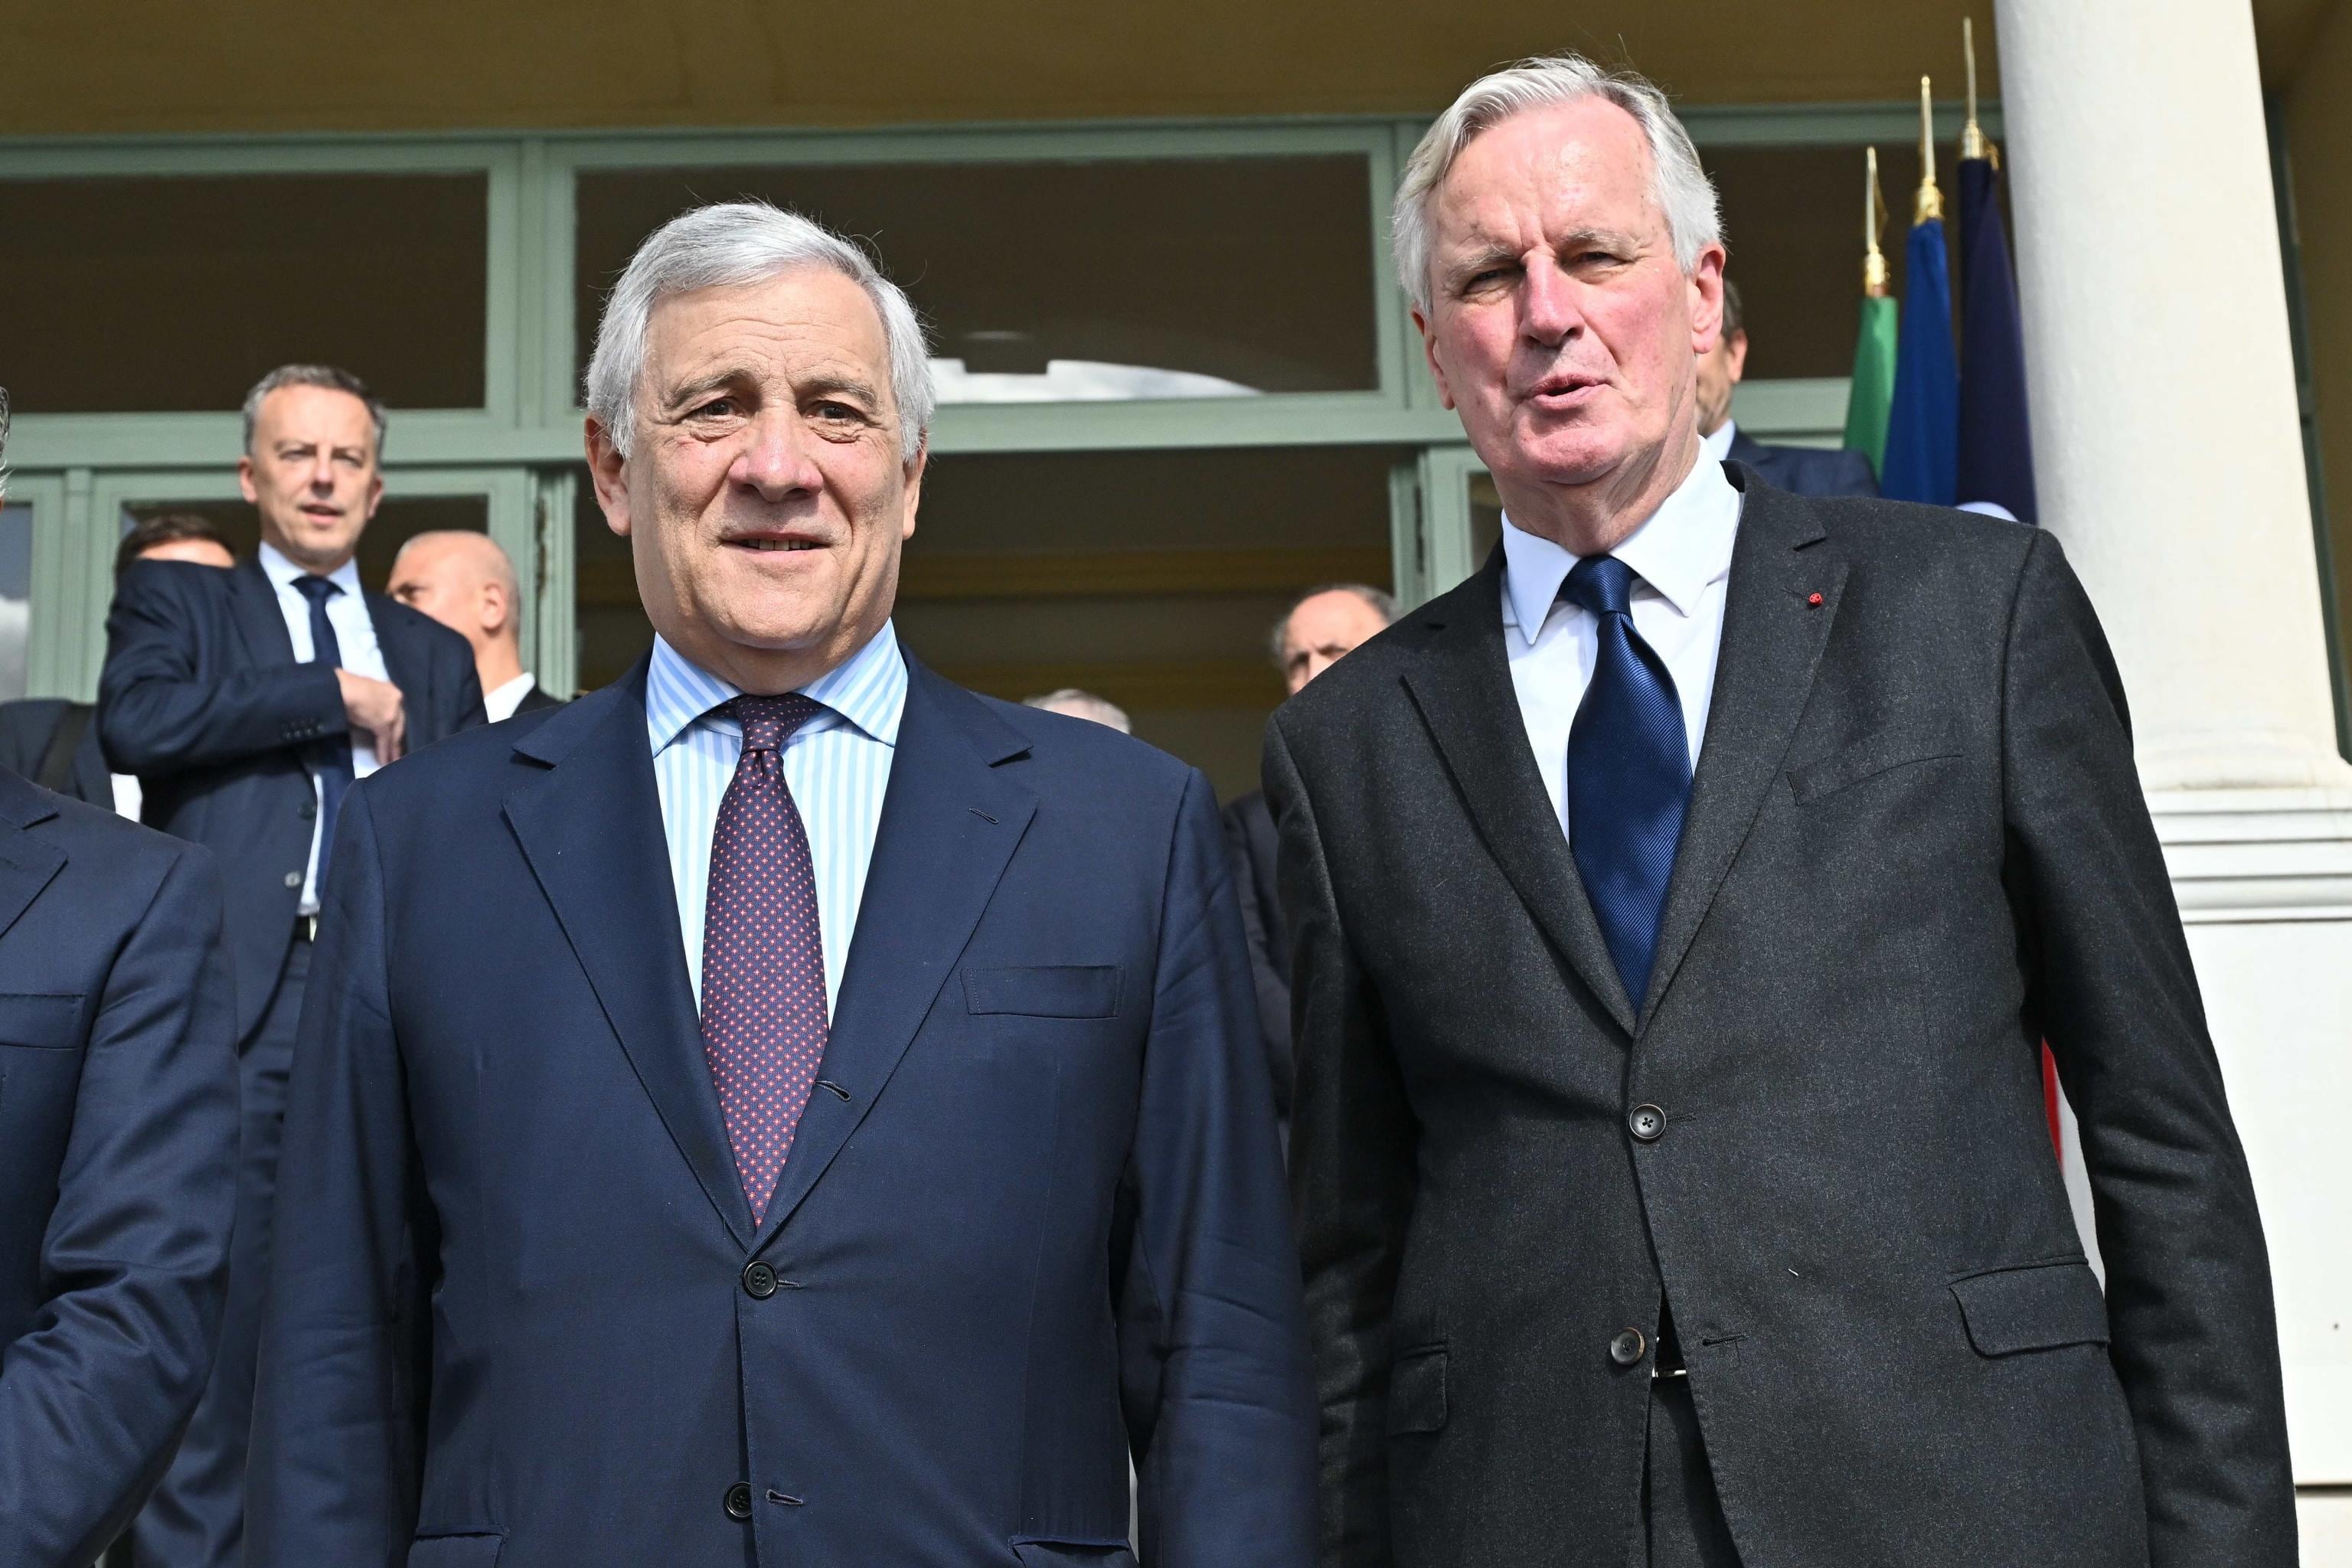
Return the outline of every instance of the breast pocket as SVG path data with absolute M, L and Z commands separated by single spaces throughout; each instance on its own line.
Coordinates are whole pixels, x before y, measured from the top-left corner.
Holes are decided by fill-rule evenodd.
M 1045 1018 L 1105 1019 L 1118 1016 L 1123 975 L 1119 966 L 1064 966 L 1008 967 L 966 970 L 963 978 L 969 1013 L 973 1016 L 1008 1015 Z
M 0 1047 L 69 1051 L 81 1044 L 79 1025 L 85 997 L 79 994 L 0 994 Z
M 1948 717 L 1896 724 L 1882 728 L 1825 756 L 1790 770 L 1788 778 L 1795 802 L 1801 805 L 1811 804 L 1864 781 L 1901 768 L 1962 754 L 1958 728 Z

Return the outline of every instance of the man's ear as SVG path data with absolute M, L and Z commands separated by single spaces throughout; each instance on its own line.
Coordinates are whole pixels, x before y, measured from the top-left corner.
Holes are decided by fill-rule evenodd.
M 625 482 L 625 458 L 618 450 L 603 423 L 592 415 L 584 420 L 584 445 L 593 487 L 610 530 L 618 536 L 629 537 L 631 529 Z
M 901 542 L 911 539 L 916 530 L 922 482 L 928 467 L 928 440 L 927 437 L 907 466 L 901 531 Z
M 1688 285 L 1692 292 L 1691 310 L 1692 351 L 1700 357 L 1711 353 L 1721 332 L 1723 320 L 1725 249 L 1719 243 L 1703 249 L 1689 277 Z
M 1426 312 L 1418 306 L 1411 310 L 1412 320 L 1422 335 L 1426 364 L 1441 398 L 1442 406 L 1450 411 L 1457 406 L 1446 375 L 1438 355 L 1436 338 Z
M 480 616 L 481 628 L 485 633 L 493 635 L 505 631 L 513 622 L 514 609 L 504 584 L 492 580 L 482 584 L 484 595 Z
M 237 465 L 237 474 L 240 491 L 245 500 L 249 504 L 258 503 L 258 491 L 252 455 L 248 453 L 240 456 Z

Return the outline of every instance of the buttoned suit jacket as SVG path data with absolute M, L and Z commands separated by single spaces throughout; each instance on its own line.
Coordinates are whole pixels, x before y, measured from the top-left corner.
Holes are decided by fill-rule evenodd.
M 2123 691 L 2091 607 L 2048 533 L 1939 509 L 1792 497 L 1731 466 L 1743 492 L 1715 687 L 1646 998 L 1624 995 L 1528 742 L 1505 654 L 1498 552 L 1483 571 L 1352 654 L 1276 713 L 1265 758 L 1294 931 L 1298 1067 L 1290 1151 L 1323 1412 L 1324 1562 L 1353 1568 L 1621 1563 L 1640 1517 L 1652 1359 L 1619 1365 L 1610 1345 L 1628 1327 L 1653 1336 L 1669 1298 L 1723 1511 L 1749 1563 L 2292 1565 L 2295 1529 L 2266 1252 L 2168 882 L 2135 772 Z M 2105 1299 L 2084 1257 L 2042 1110 L 2039 1058 L 2046 1037 L 2079 1119 L 2106 1273 Z
M 275 588 L 259 563 L 248 560 L 229 570 L 174 562 L 137 562 L 122 572 L 109 620 L 109 652 L 100 678 L 97 729 L 110 766 L 141 777 L 144 822 L 212 849 L 223 879 L 236 976 L 240 1040 L 250 1032 L 273 992 L 292 936 L 318 810 L 311 770 L 317 742 L 350 731 L 333 667 L 297 662 Z M 413 752 L 486 720 L 471 650 L 463 637 L 384 595 L 367 592 L 365 601 L 388 673 L 405 699 L 406 747 Z
M 645 670 L 564 706 L 457 738 L 353 789 L 293 1070 L 249 1491 L 248 1564 L 551 1568 L 594 1563 L 1130 1565 L 1128 1439 L 1137 1449 L 1145 1560 L 1175 1568 L 1299 1565 L 1312 1561 L 1314 1426 L 1296 1263 L 1244 957 L 1210 787 L 1198 773 L 1104 727 L 971 696 L 914 662 L 871 863 L 821 1070 L 763 1223 L 755 1226 L 730 1151 L 691 993 L 644 710 Z
M 0 771 L 0 1563 L 36 1568 L 90 1563 L 142 1502 L 184 1427 L 210 1371 L 225 1289 L 238 1130 L 232 985 L 222 934 L 222 896 L 207 854 Z

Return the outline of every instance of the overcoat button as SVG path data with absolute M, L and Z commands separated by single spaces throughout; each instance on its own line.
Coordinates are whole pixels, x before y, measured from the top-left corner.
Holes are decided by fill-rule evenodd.
M 1610 1352 L 1612 1361 L 1622 1366 L 1632 1366 L 1642 1360 L 1648 1347 L 1645 1336 L 1636 1329 L 1627 1328 L 1613 1337 L 1610 1344 Z
M 1665 1130 L 1666 1121 L 1665 1113 L 1656 1105 L 1644 1103 L 1634 1108 L 1628 1117 L 1629 1131 L 1635 1139 L 1645 1143 L 1656 1142 Z

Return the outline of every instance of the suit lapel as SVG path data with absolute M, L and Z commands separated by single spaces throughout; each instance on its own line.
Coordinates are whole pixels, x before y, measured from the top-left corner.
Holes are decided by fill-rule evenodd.
M 230 570 L 232 614 L 251 661 L 261 668 L 294 664 L 293 647 L 278 598 L 277 590 L 257 561 L 248 560 Z
M 430 710 L 428 684 L 429 663 L 410 636 L 411 628 L 398 613 L 404 606 L 383 595 L 365 592 L 362 597 L 390 681 L 403 692 L 412 728 L 415 728 Z M 418 734 L 419 744 L 441 738 L 436 734 Z
M 1003 764 L 1027 754 L 1028 741 L 974 698 L 908 658 L 908 690 L 865 890 L 821 1068 L 824 1081 L 840 1089 L 814 1091 L 766 1213 L 758 1247 L 789 1219 L 879 1097 L 964 950 L 1035 810 L 1035 798 Z
M 642 660 L 630 678 L 582 699 L 518 739 L 515 751 L 548 768 L 509 792 L 504 812 L 635 1070 L 677 1146 L 740 1243 L 749 1244 L 751 1223 L 704 1051 L 684 951 L 643 705 L 646 666 Z
M 1499 546 L 1480 574 L 1413 616 L 1427 638 L 1423 657 L 1403 680 L 1449 769 L 1481 837 L 1538 925 L 1621 1027 L 1632 1034 L 1636 1019 L 1594 916 L 1528 742 L 1509 672 L 1500 612 L 1502 554 Z
M 4 935 L 68 862 L 64 851 L 25 830 L 56 815 L 55 806 L 46 793 L 5 769 L 0 769 L 0 935 Z
M 1736 478 L 1746 494 L 1727 588 L 1726 610 L 1709 716 L 1684 828 L 1663 911 L 1656 956 L 1643 1016 L 1649 1017 L 1675 975 L 1785 759 L 1838 610 L 1847 563 L 1820 543 L 1828 537 L 1814 509 L 1803 500 L 1760 483 L 1751 475 Z

